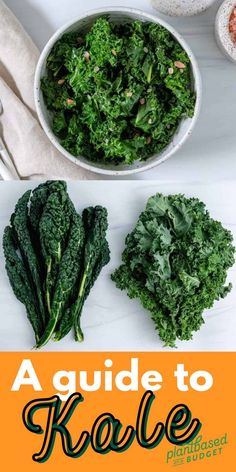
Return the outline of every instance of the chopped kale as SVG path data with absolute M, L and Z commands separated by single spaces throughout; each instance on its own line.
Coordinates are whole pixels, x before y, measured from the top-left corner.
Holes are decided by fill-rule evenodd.
M 82 155 L 90 160 L 117 164 L 122 163 L 131 164 L 137 160 L 145 160 L 153 154 L 161 152 L 170 142 L 182 119 L 193 116 L 195 104 L 195 94 L 192 89 L 190 60 L 187 54 L 169 31 L 159 24 L 136 21 L 120 25 L 113 24 L 105 17 L 100 17 L 95 22 L 89 32 L 82 37 L 76 32 L 66 34 L 55 44 L 47 60 L 47 74 L 42 80 L 41 86 L 46 105 L 52 113 L 53 121 L 53 130 L 64 148 L 75 156 Z

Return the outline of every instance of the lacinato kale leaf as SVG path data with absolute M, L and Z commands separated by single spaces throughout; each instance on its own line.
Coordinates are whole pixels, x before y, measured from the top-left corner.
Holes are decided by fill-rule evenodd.
M 195 94 L 192 87 L 190 59 L 182 47 L 164 27 L 158 24 L 137 21 L 121 24 L 113 24 L 105 17 L 100 17 L 95 21 L 90 30 L 82 36 L 75 32 L 64 35 L 54 46 L 48 58 L 46 74 L 42 81 L 41 86 L 46 105 L 52 114 L 53 130 L 64 148 L 75 156 L 82 155 L 90 160 L 117 164 L 122 163 L 131 164 L 136 160 L 145 160 L 152 155 L 161 151 L 169 144 L 182 119 L 193 116 L 195 105 Z
M 99 206 L 86 208 L 82 215 L 85 232 L 85 244 L 81 268 L 80 277 L 77 284 L 78 287 L 75 295 L 75 299 L 71 305 L 67 310 L 64 316 L 58 326 L 56 335 L 56 339 L 58 340 L 65 336 L 74 325 L 75 337 L 76 341 L 83 341 L 83 331 L 82 333 L 80 322 L 82 310 L 84 303 L 88 296 L 103 267 L 110 261 L 110 252 L 107 240 L 106 239 L 106 233 L 108 225 L 107 216 L 107 210 Z
M 12 288 L 17 299 L 25 305 L 28 318 L 34 330 L 36 343 L 39 340 L 43 333 L 44 325 L 39 309 L 34 287 L 31 278 L 23 261 L 18 252 L 19 248 L 13 228 L 7 226 L 4 231 L 3 242 L 4 255 L 6 263 L 5 264 L 6 269 Z
M 54 339 L 59 341 L 60 337 L 60 321 L 64 322 L 67 315 L 66 309 L 72 301 L 75 290 L 75 286 L 80 276 L 81 270 L 81 260 L 83 255 L 85 234 L 82 220 L 80 216 L 74 211 L 72 215 L 68 238 L 68 244 L 61 258 L 54 288 L 54 292 L 51 304 L 50 314 L 50 318 L 43 335 L 38 343 L 37 348 L 41 347 L 48 342 L 51 337 L 55 334 Z M 71 316 L 68 321 L 66 318 L 66 320 L 69 327 L 68 332 L 69 332 L 73 325 L 73 320 Z M 57 329 L 55 328 L 59 325 Z
M 28 274 L 28 276 L 32 282 L 32 286 L 34 287 L 35 297 L 37 301 L 38 308 L 41 318 L 42 325 L 45 325 L 47 318 L 47 311 L 44 304 L 42 275 L 40 269 L 40 263 L 39 258 L 34 248 L 30 233 L 28 213 L 28 206 L 31 194 L 31 190 L 25 192 L 16 205 L 15 210 L 11 217 L 11 223 L 20 253 Z
M 28 206 L 28 210 L 29 230 L 31 235 L 31 239 L 35 250 L 39 257 L 38 258 L 40 266 L 41 273 L 45 276 L 46 269 L 42 255 L 42 249 L 40 241 L 39 231 L 39 227 L 42 215 L 46 204 L 50 194 L 54 192 L 60 192 L 64 190 L 66 193 L 66 186 L 65 182 L 61 181 L 48 181 L 41 184 L 35 189 L 31 193 Z
M 71 218 L 71 214 L 75 211 L 66 190 L 62 189 L 54 192 L 49 195 L 42 214 L 39 225 L 39 234 L 42 253 L 46 266 L 46 273 L 45 288 L 47 307 L 49 314 L 51 313 L 51 306 L 54 293 L 54 288 L 62 256 L 66 246 L 67 242 Z
M 122 256 L 123 264 L 112 275 L 112 279 L 121 290 L 126 290 L 130 298 L 138 298 L 144 307 L 149 311 L 161 338 L 167 346 L 175 347 L 176 340 L 188 340 L 192 338 L 193 332 L 199 329 L 204 322 L 203 313 L 206 308 L 211 308 L 215 300 L 225 297 L 231 289 L 231 285 L 226 282 L 228 269 L 234 264 L 234 254 L 235 250 L 232 244 L 232 234 L 223 227 L 221 223 L 211 218 L 203 203 L 195 198 L 187 198 L 182 195 L 171 195 L 166 197 L 161 194 L 157 194 L 149 199 L 145 210 L 140 216 L 135 228 L 126 238 L 126 246 Z
M 5 228 L 3 242 L 6 269 L 14 294 L 26 307 L 27 315 L 35 333 L 36 345 L 38 349 L 45 345 L 50 339 L 59 340 L 63 337 L 74 327 L 76 340 L 82 340 L 82 332 L 80 326 L 80 320 L 84 303 L 102 269 L 110 261 L 110 253 L 106 235 L 108 225 L 106 209 L 99 206 L 88 208 L 83 212 L 83 218 L 77 212 L 67 192 L 66 182 L 60 181 L 49 181 L 39 185 L 36 189 L 25 192 L 16 205 L 15 210 L 11 217 L 11 225 Z
M 31 192 L 29 210 L 29 218 L 30 224 L 33 230 L 37 232 L 39 228 L 39 224 L 48 198 L 51 193 L 64 190 L 66 192 L 66 183 L 63 181 L 48 181 L 41 184 L 35 189 Z

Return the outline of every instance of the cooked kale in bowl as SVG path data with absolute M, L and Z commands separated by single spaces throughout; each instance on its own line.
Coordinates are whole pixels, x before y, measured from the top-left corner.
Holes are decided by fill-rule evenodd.
M 182 121 L 188 120 L 190 128 L 195 114 L 197 97 L 192 64 L 190 56 L 173 34 L 164 26 L 158 22 L 130 19 L 122 22 L 110 21 L 108 14 L 95 17 L 89 29 L 77 28 L 66 30 L 53 43 L 45 59 L 43 74 L 41 69 L 36 79 L 41 81 L 37 90 L 43 99 L 49 117 L 51 130 L 62 148 L 70 155 L 80 160 L 79 156 L 94 166 L 99 165 L 100 169 L 108 166 L 122 170 L 121 166 L 134 167 L 139 161 L 139 167 L 149 163 L 145 168 L 154 166 L 148 161 L 164 154 L 166 149 L 168 155 L 179 146 L 189 132 L 188 126 L 177 143 L 173 144 L 173 138 L 178 133 Z

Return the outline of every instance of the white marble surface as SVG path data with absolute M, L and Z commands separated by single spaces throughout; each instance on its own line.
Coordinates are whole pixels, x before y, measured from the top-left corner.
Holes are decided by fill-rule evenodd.
M 205 202 L 212 216 L 220 221 L 233 232 L 236 244 L 236 214 L 235 210 L 236 194 L 236 188 L 234 182 L 227 182 L 202 184 L 196 183 L 186 184 L 182 183 L 174 184 L 169 182 L 163 183 L 159 181 L 141 182 L 87 182 L 69 183 L 68 187 L 70 195 L 78 209 L 82 210 L 85 206 L 99 204 L 105 205 L 109 212 L 109 231 L 108 235 L 111 251 L 111 263 L 104 268 L 85 305 L 82 317 L 82 325 L 86 340 L 81 344 L 74 342 L 72 332 L 59 343 L 51 342 L 43 349 L 49 351 L 152 351 L 168 350 L 160 340 L 149 315 L 140 305 L 138 300 L 130 300 L 125 293 L 117 289 L 110 278 L 110 274 L 121 263 L 121 255 L 124 245 L 125 236 L 134 226 L 138 216 L 145 206 L 148 197 L 158 192 L 169 193 L 181 192 L 189 196 L 196 196 Z M 229 271 L 229 280 L 235 285 L 232 291 L 225 299 L 215 303 L 214 307 L 206 312 L 204 316 L 206 321 L 199 332 L 195 333 L 192 342 L 178 342 L 178 351 L 229 351 L 236 350 L 236 266 Z M 27 320 L 23 305 L 15 299 L 5 273 L 2 249 L 0 244 L 0 351 L 27 351 L 31 349 L 34 343 L 32 330 Z M 1 183 L 0 216 L 0 241 L 2 241 L 2 233 L 14 208 L 16 201 L 27 188 L 35 187 L 36 183 L 15 182 L 13 183 Z
M 189 182 L 193 180 L 207 181 L 236 178 L 236 172 L 236 80 L 236 66 L 228 61 L 220 51 L 216 43 L 214 35 L 214 23 L 217 10 L 222 1 L 216 0 L 213 6 L 204 13 L 194 17 L 181 18 L 163 17 L 170 23 L 184 36 L 198 59 L 203 79 L 203 100 L 202 111 L 198 123 L 194 132 L 182 149 L 169 160 L 153 170 L 141 174 L 132 178 L 141 179 L 161 179 L 162 181 Z M 120 5 L 133 6 L 151 12 L 155 12 L 148 0 L 87 0 L 5 0 L 6 4 L 11 8 L 39 47 L 41 49 L 55 30 L 69 20 L 89 9 L 112 5 Z

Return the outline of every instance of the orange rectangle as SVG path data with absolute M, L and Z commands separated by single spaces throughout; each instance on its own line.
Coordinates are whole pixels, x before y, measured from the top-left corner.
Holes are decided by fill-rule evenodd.
M 42 469 L 48 471 L 63 471 L 68 466 L 71 471 L 76 470 L 87 471 L 93 468 L 104 472 L 134 469 L 139 471 L 150 468 L 165 471 L 178 467 L 182 470 L 216 471 L 228 466 L 228 470 L 232 470 L 236 440 L 236 415 L 234 405 L 234 370 L 236 353 L 175 353 L 0 353 L 1 432 L 1 465 L 9 470 L 22 466 L 25 472 Z M 200 428 L 192 440 L 180 445 L 180 436 L 187 438 L 187 424 L 181 429 L 171 429 L 174 423 L 170 423 L 171 410 L 179 407 L 179 412 L 175 419 L 180 426 L 183 403 L 192 415 L 189 425 L 194 429 L 195 421 L 199 420 Z M 57 403 L 58 413 L 71 416 L 65 424 L 55 420 L 55 404 L 51 402 L 51 411 L 45 400 L 56 395 L 68 395 L 79 392 L 84 399 L 73 406 L 74 397 Z M 53 435 L 55 440 L 46 460 L 41 453 L 42 463 L 31 458 L 39 457 L 44 440 L 46 449 Z M 121 441 L 127 426 L 134 429 L 128 443 L 123 442 L 123 452 L 119 451 L 117 439 Z M 148 395 L 146 391 L 150 391 L 150 403 L 145 425 L 140 405 Z M 79 439 L 85 437 L 84 431 L 88 432 L 88 447 L 79 455 Z M 105 414 L 110 417 L 102 430 L 101 422 Z M 154 432 L 158 422 L 160 431 L 163 424 L 162 437 Z M 30 431 L 30 421 L 35 426 L 35 432 Z M 115 433 L 119 428 L 120 434 L 115 439 Z M 122 425 L 116 430 L 118 419 Z M 146 443 L 139 440 L 146 437 Z M 41 434 L 37 434 L 37 428 L 41 430 Z M 25 425 L 22 416 L 24 407 L 24 413 Z M 65 429 L 69 432 L 66 438 Z M 112 415 L 114 420 L 111 426 Z

